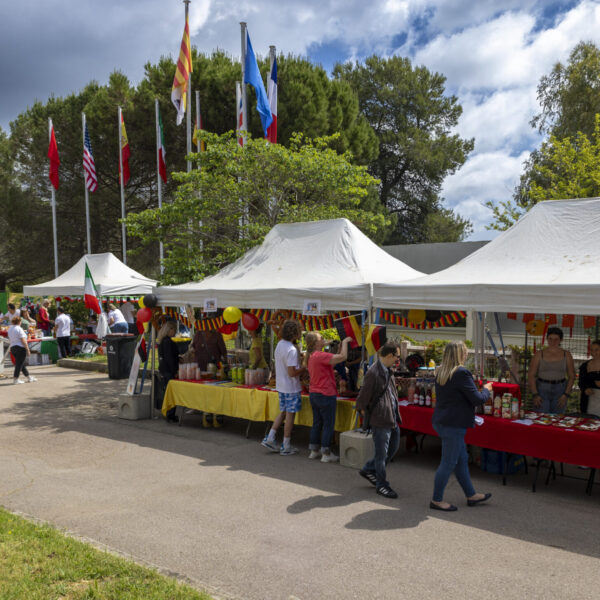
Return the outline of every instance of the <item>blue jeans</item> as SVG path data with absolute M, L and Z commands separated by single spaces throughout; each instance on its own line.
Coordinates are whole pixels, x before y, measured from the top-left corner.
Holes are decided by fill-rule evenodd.
M 561 395 L 565 393 L 567 381 L 559 383 L 546 383 L 539 380 L 537 382 L 537 393 L 541 396 L 542 400 L 541 406 L 536 410 L 541 412 L 563 414 L 566 410 L 566 402 L 564 407 L 558 407 L 558 401 Z
M 311 450 L 319 450 L 319 441 L 321 449 L 329 449 L 331 445 L 333 437 L 336 414 L 337 403 L 336 396 L 328 396 L 318 393 L 310 393 L 310 402 L 313 414 L 313 424 L 310 431 L 309 446 Z
M 466 428 L 452 427 L 434 423 L 433 427 L 441 439 L 442 443 L 442 452 L 441 461 L 435 475 L 434 484 L 433 500 L 440 503 L 443 499 L 444 491 L 449 479 L 450 475 L 454 472 L 458 481 L 462 488 L 467 498 L 476 494 L 470 478 L 468 466 L 468 455 L 464 439 L 466 432 Z
M 398 449 L 400 441 L 400 431 L 398 425 L 393 428 L 373 428 L 372 433 L 375 455 L 363 466 L 363 471 L 376 474 L 376 487 L 379 488 L 385 486 L 389 487 L 389 483 L 386 478 L 386 465 L 395 454 Z
M 122 322 L 115 323 L 112 325 L 110 325 L 110 329 L 112 333 L 128 333 L 128 324 L 124 321 L 120 321 Z

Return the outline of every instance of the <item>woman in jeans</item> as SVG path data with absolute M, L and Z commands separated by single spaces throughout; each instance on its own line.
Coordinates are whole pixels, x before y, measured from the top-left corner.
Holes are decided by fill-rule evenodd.
M 491 494 L 476 493 L 471 481 L 468 468 L 468 456 L 464 439 L 468 428 L 474 426 L 475 406 L 484 404 L 489 397 L 492 389 L 492 383 L 485 384 L 483 390 L 479 393 L 471 374 L 463 365 L 467 357 L 467 348 L 463 342 L 450 342 L 445 348 L 441 365 L 436 378 L 436 389 L 437 401 L 432 420 L 432 424 L 442 441 L 442 452 L 441 461 L 435 476 L 433 497 L 430 503 L 430 508 L 445 511 L 457 511 L 455 506 L 443 500 L 444 490 L 453 471 L 467 498 L 467 506 L 474 506 L 489 499 Z
M 310 432 L 309 445 L 310 453 L 308 458 L 313 459 L 321 458 L 321 462 L 338 462 L 339 458 L 330 451 L 333 437 L 337 403 L 337 390 L 333 366 L 346 360 L 347 356 L 348 344 L 352 339 L 348 337 L 343 340 L 339 354 L 333 354 L 322 351 L 324 340 L 318 332 L 309 332 L 306 336 L 306 343 L 307 349 L 304 360 L 309 372 L 310 380 L 309 389 L 311 406 L 313 413 L 313 424 Z
M 8 330 L 8 336 L 10 343 L 10 350 L 15 360 L 14 377 L 13 384 L 21 384 L 26 382 L 19 378 L 21 370 L 30 383 L 37 380 L 29 373 L 25 364 L 26 358 L 30 356 L 30 351 L 27 342 L 27 336 L 25 332 L 21 327 L 21 318 L 17 316 L 11 319 L 12 326 Z
M 531 361 L 528 379 L 535 411 L 547 413 L 562 413 L 566 411 L 568 399 L 575 380 L 575 370 L 572 354 L 560 347 L 563 337 L 563 331 L 557 327 L 550 327 L 547 331 L 547 347 L 537 352 Z

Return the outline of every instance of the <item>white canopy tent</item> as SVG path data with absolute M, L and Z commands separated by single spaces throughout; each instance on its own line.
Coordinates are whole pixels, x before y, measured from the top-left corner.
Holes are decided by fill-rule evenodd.
M 400 271 L 395 283 L 378 282 L 374 286 L 374 305 L 383 308 L 424 308 L 511 312 L 558 313 L 593 315 L 600 314 L 600 198 L 551 201 L 540 202 L 509 229 L 485 246 L 443 271 L 408 281 Z
M 175 306 L 182 305 L 202 306 L 205 299 L 216 298 L 218 307 L 237 306 L 247 308 L 285 309 L 302 310 L 307 299 L 321 301 L 321 310 L 361 310 L 370 307 L 373 284 L 418 277 L 422 274 L 389 255 L 346 219 L 322 221 L 276 225 L 267 235 L 261 245 L 252 249 L 239 259 L 216 274 L 198 282 L 156 288 L 154 292 L 158 298 L 159 304 Z
M 144 276 L 127 266 L 111 253 L 100 253 L 98 254 L 86 254 L 73 266 L 54 280 L 35 285 L 24 286 L 23 293 L 27 296 L 44 296 L 48 295 L 59 296 L 83 296 L 85 271 L 85 263 L 87 262 L 98 292 L 102 296 L 137 296 L 151 293 L 157 282 Z

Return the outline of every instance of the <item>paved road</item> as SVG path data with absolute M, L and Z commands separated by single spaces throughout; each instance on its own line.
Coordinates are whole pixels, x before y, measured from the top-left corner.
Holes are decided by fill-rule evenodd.
M 264 428 L 256 423 L 246 440 L 244 422 L 230 421 L 224 430 L 203 430 L 194 415 L 181 427 L 166 424 L 163 420 L 127 421 L 116 419 L 116 405 L 125 382 L 109 381 L 106 376 L 50 367 L 35 368 L 37 383 L 15 386 L 0 380 L 0 505 L 33 516 L 184 577 L 220 598 L 271 599 L 297 599 L 499 598 L 582 599 L 599 597 L 597 573 L 600 566 L 600 485 L 591 498 L 584 495 L 584 482 L 561 478 L 532 495 L 526 474 L 515 476 L 505 488 L 497 477 L 472 469 L 476 488 L 494 493 L 490 505 L 466 508 L 456 481 L 448 488 L 447 499 L 458 503 L 461 510 L 451 515 L 428 510 L 428 503 L 438 450 L 434 440 L 427 440 L 423 456 L 401 452 L 389 469 L 389 479 L 401 496 L 395 501 L 383 499 L 351 469 L 307 460 L 306 454 L 286 458 L 266 452 L 258 443 Z

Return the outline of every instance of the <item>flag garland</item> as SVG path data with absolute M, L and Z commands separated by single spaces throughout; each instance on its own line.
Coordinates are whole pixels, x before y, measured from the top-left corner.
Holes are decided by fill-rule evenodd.
M 447 314 L 437 321 L 433 322 L 424 322 L 420 324 L 416 324 L 409 322 L 407 318 L 380 309 L 379 314 L 380 319 L 401 327 L 416 329 L 432 329 L 441 327 L 450 326 L 457 323 L 462 319 L 466 318 L 466 311 L 458 311 Z

